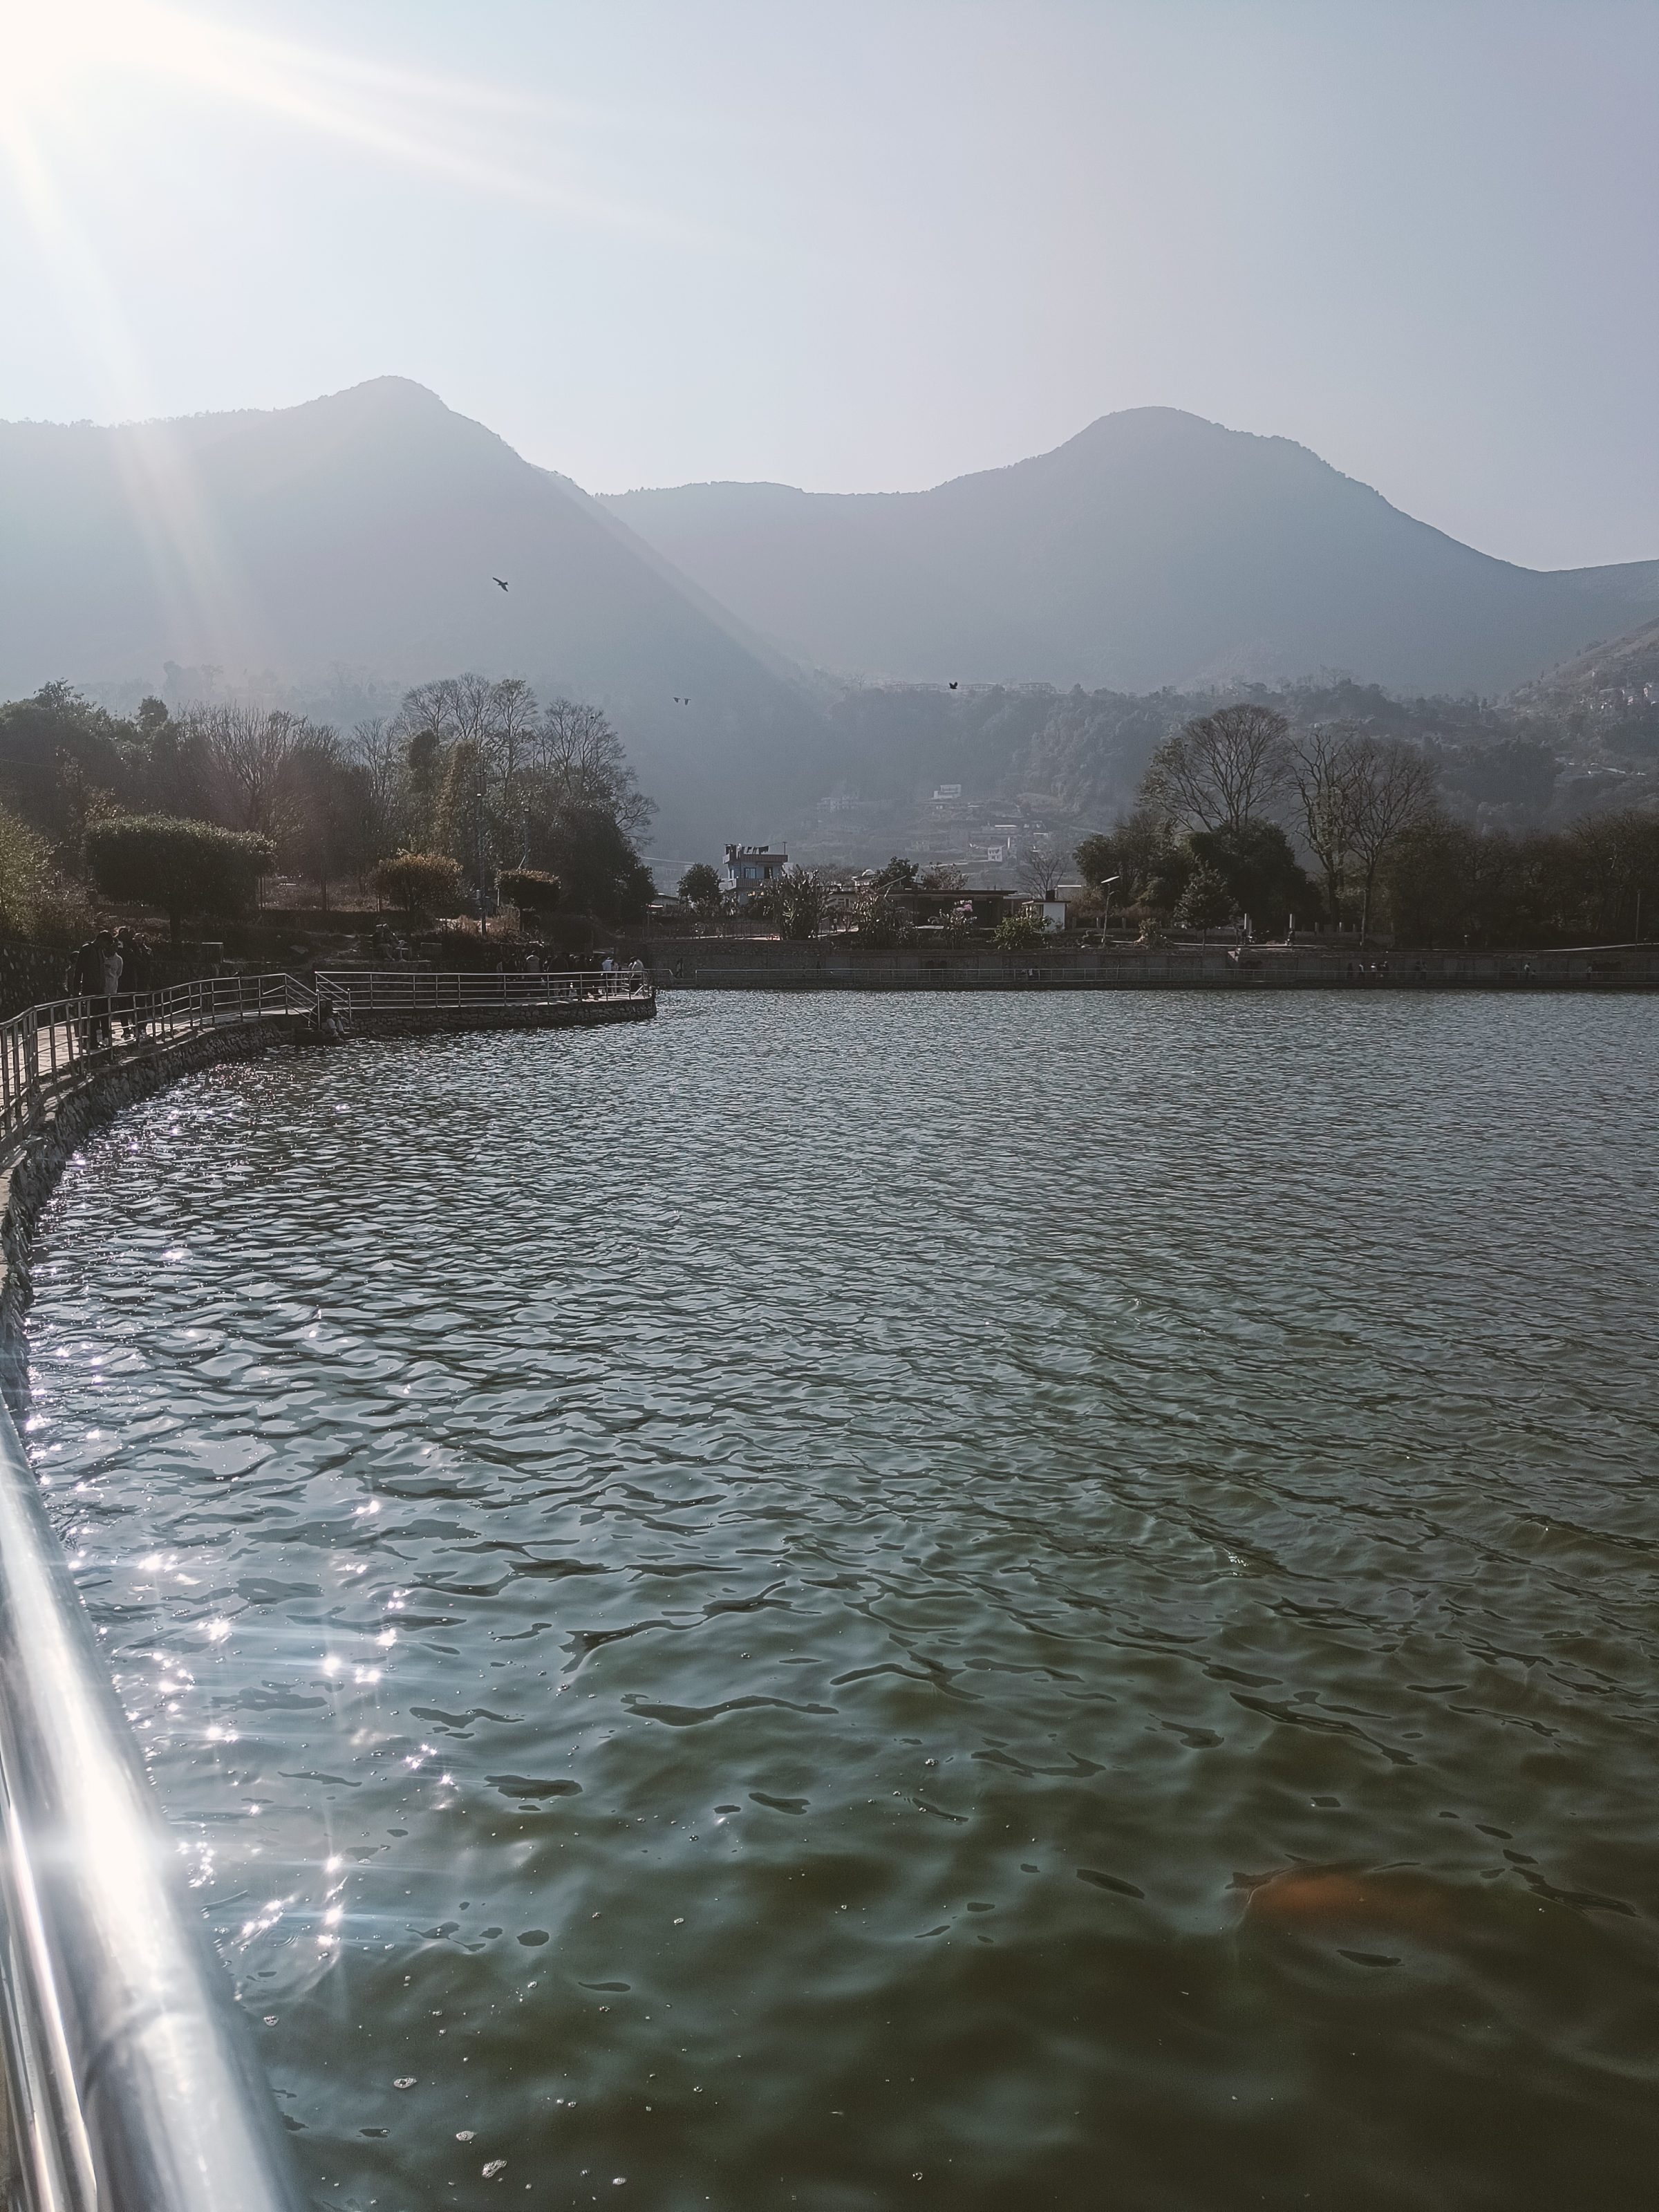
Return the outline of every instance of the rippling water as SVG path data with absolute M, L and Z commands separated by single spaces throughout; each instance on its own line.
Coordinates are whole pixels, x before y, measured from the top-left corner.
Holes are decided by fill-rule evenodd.
M 1168 996 L 691 998 L 625 1031 L 384 1043 L 208 1074 L 126 1115 L 74 1163 L 45 1225 L 33 1319 L 33 1453 L 321 2204 L 396 2211 L 521 2199 L 686 2208 L 1466 2208 L 1650 2206 L 1659 2156 L 1655 1757 L 1655 1026 L 1646 1002 Z

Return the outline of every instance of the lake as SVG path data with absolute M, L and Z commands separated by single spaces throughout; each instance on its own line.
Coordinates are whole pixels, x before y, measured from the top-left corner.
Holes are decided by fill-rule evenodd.
M 691 994 L 625 1030 L 374 1042 L 208 1073 L 128 1113 L 75 1159 L 46 1218 L 37 1258 L 29 1446 L 319 2204 L 398 2212 L 515 2203 L 971 2212 L 1648 2207 L 1659 2154 L 1655 1629 L 1658 1626 L 1655 1014 L 1643 999 Z

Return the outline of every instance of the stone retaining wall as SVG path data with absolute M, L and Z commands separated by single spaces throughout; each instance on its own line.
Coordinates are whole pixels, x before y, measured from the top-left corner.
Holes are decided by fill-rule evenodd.
M 1310 948 L 1251 948 L 1237 962 L 1222 945 L 1139 949 L 1068 945 L 1004 954 L 987 946 L 858 951 L 830 941 L 807 944 L 712 939 L 655 942 L 649 953 L 658 988 L 667 989 L 1053 990 L 1206 989 L 1212 990 L 1355 989 L 1581 991 L 1659 989 L 1659 945 L 1530 952 L 1354 954 Z

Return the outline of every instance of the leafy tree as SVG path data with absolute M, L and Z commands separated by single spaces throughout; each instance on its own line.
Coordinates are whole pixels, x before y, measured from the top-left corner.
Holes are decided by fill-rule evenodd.
M 186 914 L 229 917 L 240 914 L 252 902 L 259 878 L 275 866 L 276 853 L 270 838 L 254 833 L 232 831 L 208 823 L 160 816 L 111 817 L 92 823 L 86 835 L 87 860 L 95 883 L 108 896 L 155 906 L 167 913 L 173 944 L 180 943 L 182 921 Z
M 1073 858 L 1084 881 L 1098 890 L 1115 875 L 1118 878 L 1115 890 L 1118 904 L 1125 906 L 1140 898 L 1167 860 L 1172 841 L 1168 823 L 1147 808 L 1140 808 L 1119 818 L 1109 833 L 1097 833 L 1080 841 Z
M 125 803 L 133 797 L 129 726 L 119 724 L 65 683 L 46 684 L 33 698 L 0 707 L 0 787 L 10 808 L 47 840 L 58 866 L 77 872 L 84 864 L 83 833 L 100 799 Z
M 656 893 L 653 877 L 615 815 L 607 806 L 566 805 L 541 830 L 539 850 L 562 882 L 568 906 L 616 922 L 641 920 Z
M 1190 875 L 1173 909 L 1173 921 L 1179 928 L 1200 931 L 1222 927 L 1237 918 L 1239 907 L 1223 875 L 1213 866 L 1201 861 Z
M 1208 870 L 1219 878 L 1236 908 L 1241 909 L 1263 934 L 1279 934 L 1295 913 L 1312 920 L 1319 912 L 1319 892 L 1297 860 L 1287 835 L 1277 823 L 1249 817 L 1234 828 L 1193 832 L 1186 842 L 1200 871 Z M 1191 890 L 1191 878 L 1182 889 L 1182 898 Z
M 708 917 L 718 913 L 721 897 L 720 875 L 710 863 L 699 862 L 688 868 L 680 879 L 678 888 L 679 897 L 700 915 Z
M 874 884 L 879 890 L 914 889 L 917 885 L 919 871 L 918 863 L 895 854 L 874 876 Z
M 433 842 L 456 859 L 471 890 L 482 921 L 493 863 L 505 825 L 501 811 L 493 801 L 489 765 L 482 740 L 470 736 L 460 738 L 447 752 L 443 781 L 434 817 Z
M 1379 866 L 1378 893 L 1399 944 L 1487 947 L 1624 941 L 1654 932 L 1650 916 L 1659 915 L 1659 817 L 1630 810 L 1591 817 L 1565 833 L 1516 835 L 1505 830 L 1483 831 L 1442 815 L 1429 816 L 1400 834 Z
M 402 851 L 380 861 L 371 872 L 371 884 L 377 895 L 412 916 L 430 920 L 446 908 L 459 905 L 461 895 L 461 872 L 458 862 L 450 854 Z
M 856 927 L 860 946 L 875 950 L 901 949 L 914 945 L 916 939 L 915 925 L 909 916 L 884 899 L 878 898 L 862 903 L 858 911 Z
M 11 812 L 0 808 L 0 933 L 11 938 L 27 938 L 33 933 L 50 884 L 50 853 L 46 840 Z
M 817 936 L 828 901 L 824 882 L 812 871 L 798 866 L 786 868 L 767 888 L 767 905 L 778 922 L 782 939 L 805 942 Z

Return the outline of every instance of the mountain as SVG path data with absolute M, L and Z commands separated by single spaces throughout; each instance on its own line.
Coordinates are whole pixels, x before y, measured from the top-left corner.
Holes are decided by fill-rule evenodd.
M 815 794 L 823 724 L 784 661 L 568 480 L 530 465 L 498 437 L 406 380 L 385 378 L 288 410 L 229 413 L 112 428 L 22 422 L 0 425 L 0 696 L 21 696 L 58 677 L 89 686 L 163 689 L 166 664 L 179 665 L 173 687 L 220 671 L 226 687 L 307 701 L 357 686 L 382 696 L 433 676 L 473 669 L 603 702 L 617 720 L 646 786 L 664 805 L 659 832 L 672 850 L 711 847 L 720 836 L 765 835 L 797 797 Z
M 1659 705 L 1659 619 L 1655 620 L 1549 670 L 1517 696 L 1523 704 L 1616 703 L 1625 707 Z
M 1407 515 L 1291 441 L 1241 434 L 1171 408 L 1146 408 L 1106 416 L 1052 453 L 912 494 L 819 494 L 767 483 L 718 483 L 618 494 L 604 502 L 639 535 L 781 650 L 838 674 L 932 682 L 1045 682 L 1127 690 L 1291 678 L 1328 669 L 1408 693 L 1496 693 L 1659 612 L 1659 562 L 1537 573 L 1486 556 Z

